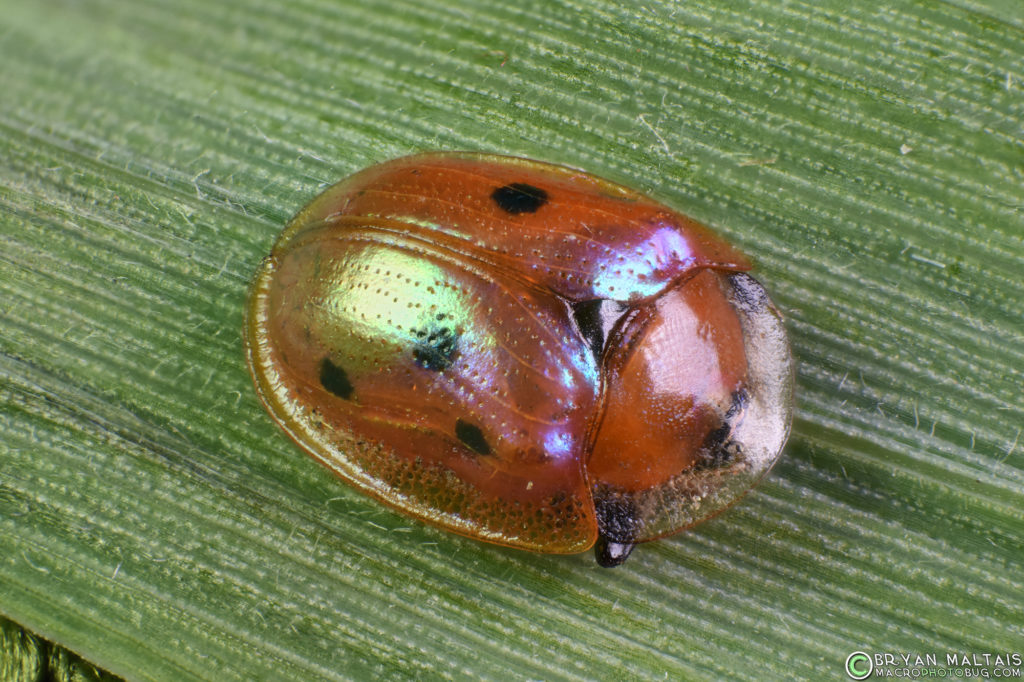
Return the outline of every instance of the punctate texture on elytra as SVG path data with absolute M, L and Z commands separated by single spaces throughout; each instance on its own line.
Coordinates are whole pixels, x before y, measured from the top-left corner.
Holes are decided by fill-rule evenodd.
M 776 461 L 788 435 L 792 413 L 793 369 L 783 322 L 743 255 L 704 226 L 634 191 L 570 168 L 517 158 L 469 153 L 432 153 L 403 158 L 370 167 L 327 189 L 292 220 L 262 264 L 251 289 L 245 332 L 247 359 L 261 399 L 274 419 L 301 447 L 353 486 L 424 521 L 479 539 L 540 552 L 573 553 L 595 546 L 601 565 L 621 564 L 635 544 L 677 532 L 722 511 L 759 480 Z

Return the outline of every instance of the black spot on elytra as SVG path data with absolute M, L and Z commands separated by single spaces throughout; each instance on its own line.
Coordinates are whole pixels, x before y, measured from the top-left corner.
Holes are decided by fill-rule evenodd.
M 580 332 L 599 364 L 603 353 L 605 343 L 611 330 L 618 321 L 630 309 L 625 304 L 615 301 L 604 299 L 594 299 L 571 303 L 570 308 L 574 320 Z
M 744 273 L 732 273 L 727 276 L 732 290 L 732 303 L 739 311 L 749 314 L 756 314 L 762 311 L 770 305 L 766 291 L 754 278 Z
M 319 380 L 324 389 L 337 396 L 350 401 L 354 392 L 354 388 L 349 379 L 345 371 L 340 367 L 334 364 L 329 357 L 324 357 L 320 364 Z
M 413 358 L 416 364 L 425 369 L 435 371 L 443 371 L 451 366 L 458 351 L 457 334 L 448 326 L 435 325 L 425 329 L 413 329 L 412 333 L 416 336 L 413 347 Z M 441 313 L 436 316 L 436 321 L 441 322 L 446 318 L 446 314 Z
M 610 542 L 626 544 L 631 543 L 639 535 L 640 527 L 637 510 L 632 500 L 619 494 L 609 494 L 595 497 L 595 509 L 600 536 Z
M 516 182 L 495 189 L 490 197 L 505 212 L 515 215 L 535 212 L 548 201 L 548 195 L 546 191 L 526 183 Z
M 748 402 L 747 392 L 742 388 L 733 393 L 731 405 L 724 416 L 722 424 L 708 434 L 701 449 L 695 468 L 697 471 L 724 467 L 730 465 L 741 455 L 742 449 L 739 443 L 731 439 L 732 433 Z
M 481 429 L 477 426 L 461 419 L 457 419 L 455 427 L 455 435 L 463 444 L 476 453 L 482 455 L 489 455 L 491 451 L 490 447 Z

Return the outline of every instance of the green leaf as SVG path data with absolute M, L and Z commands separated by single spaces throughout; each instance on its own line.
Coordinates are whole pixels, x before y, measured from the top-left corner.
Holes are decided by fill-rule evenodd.
M 1024 12 L 1019 2 L 664 2 L 432 0 L 382 2 L 197 0 L 0 2 L 0 613 L 121 676 L 157 680 L 452 678 L 539 679 L 840 678 L 850 652 L 1013 652 L 1024 642 L 1024 406 Z M 759 277 L 788 315 L 799 370 L 797 421 L 783 460 L 765 482 L 730 511 L 686 534 L 641 547 L 621 569 L 598 569 L 590 556 L 551 557 L 498 548 L 421 526 L 344 487 L 275 428 L 258 404 L 242 359 L 240 328 L 247 283 L 285 221 L 324 186 L 372 162 L 428 149 L 478 149 L 566 163 L 641 189 L 715 227 L 754 257 Z
M 0 617 L 0 680 L 11 682 L 45 680 L 49 682 L 122 682 L 120 678 L 104 673 L 65 648 L 55 646 L 26 631 L 6 618 Z

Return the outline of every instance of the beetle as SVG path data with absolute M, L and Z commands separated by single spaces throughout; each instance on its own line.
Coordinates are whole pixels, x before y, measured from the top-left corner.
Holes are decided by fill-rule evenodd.
M 420 520 L 481 540 L 538 552 L 575 553 L 594 547 L 600 566 L 623 563 L 636 544 L 673 534 L 724 510 L 767 473 L 782 451 L 792 420 L 793 366 L 783 319 L 761 285 L 749 275 L 750 261 L 707 227 L 633 190 L 575 169 L 528 159 L 469 152 L 434 152 L 400 158 L 369 167 L 328 188 L 295 216 L 261 264 L 250 290 L 244 334 L 247 360 L 260 399 L 273 418 L 298 445 L 354 487 Z

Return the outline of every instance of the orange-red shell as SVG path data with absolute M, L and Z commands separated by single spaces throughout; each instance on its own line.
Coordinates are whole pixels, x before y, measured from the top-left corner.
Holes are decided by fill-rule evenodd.
M 351 484 L 409 514 L 454 531 L 489 541 L 542 552 L 571 553 L 599 544 L 598 560 L 609 566 L 624 559 L 632 545 L 686 528 L 728 506 L 771 468 L 785 442 L 791 417 L 792 367 L 783 323 L 741 254 L 703 226 L 638 193 L 573 169 L 522 159 L 470 153 L 433 153 L 403 158 L 370 167 L 327 189 L 293 219 L 263 263 L 251 290 L 246 326 L 247 359 L 260 397 L 276 421 L 299 445 Z

